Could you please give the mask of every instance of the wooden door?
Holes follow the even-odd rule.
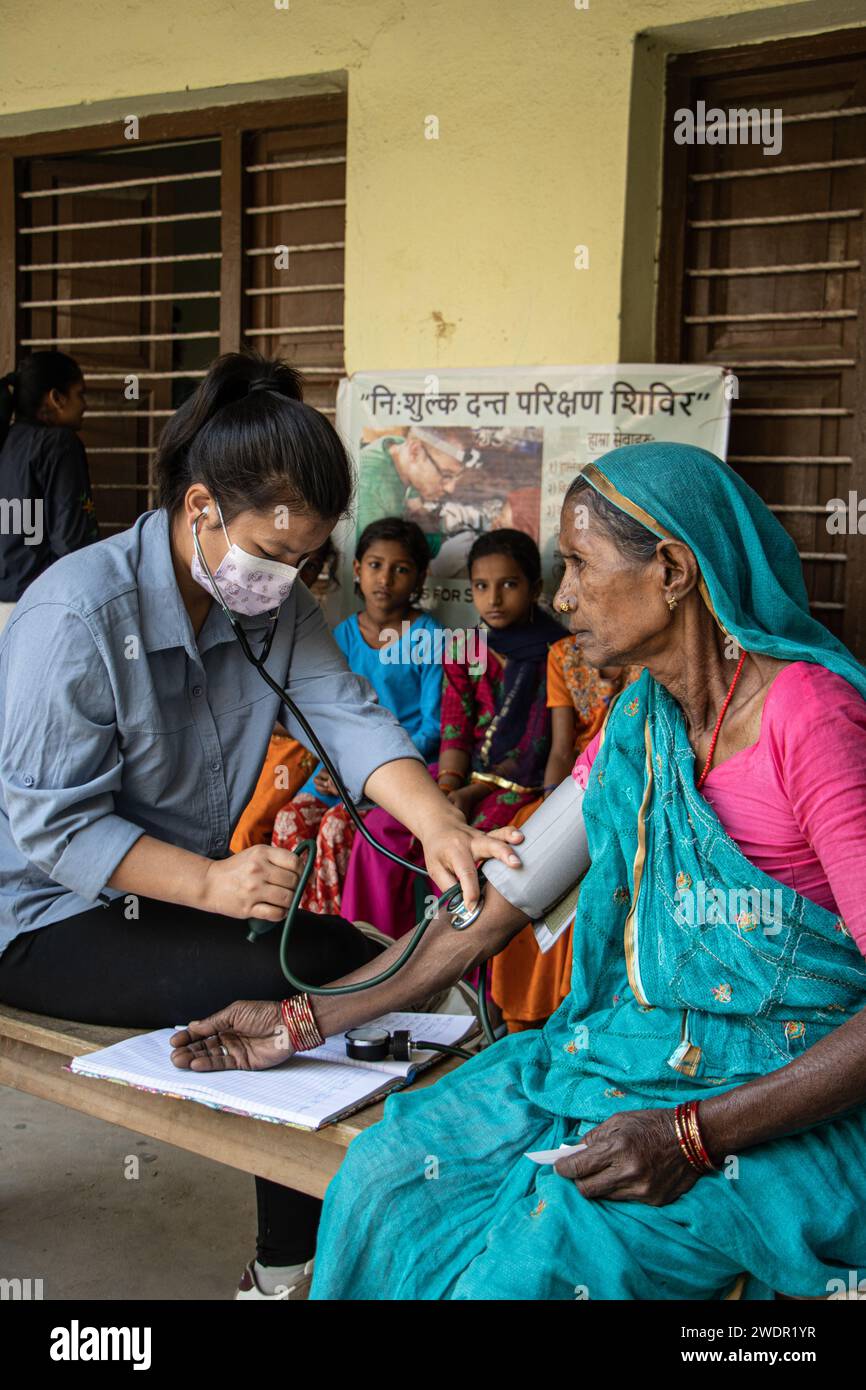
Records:
[[[866,499],[866,404],[864,400],[864,318],[863,217],[866,162],[866,34],[856,31],[679,58],[671,63],[668,79],[657,349],[658,360],[723,363],[734,371],[740,392],[733,402],[729,460],[769,504],[798,543],[813,612],[862,657],[866,656],[866,536],[829,533],[827,504],[853,491]],[[676,111],[696,108],[700,100],[709,108],[782,110],[782,148],[773,156],[753,144],[675,145],[671,135]]]

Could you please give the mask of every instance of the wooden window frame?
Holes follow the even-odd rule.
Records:
[[[242,342],[244,268],[243,263],[243,139],[246,134],[280,126],[346,119],[348,98],[343,92],[296,98],[289,97],[186,112],[148,114],[140,117],[138,145],[143,146],[190,138],[220,139],[221,157],[222,260],[220,282],[220,352],[239,350]],[[0,138],[0,362],[15,363],[20,339],[18,304],[19,239],[16,230],[16,162],[23,159],[129,147],[123,135],[123,118],[96,125]]]

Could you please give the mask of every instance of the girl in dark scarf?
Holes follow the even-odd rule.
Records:
[[[521,806],[538,798],[543,790],[543,774],[550,746],[551,721],[546,699],[546,667],[549,647],[564,635],[563,627],[536,605],[541,591],[541,561],[536,543],[522,531],[504,528],[483,535],[473,545],[468,562],[474,602],[482,622],[486,653],[474,664],[458,651],[445,658],[438,784],[460,808],[472,824],[492,829],[507,825]]]

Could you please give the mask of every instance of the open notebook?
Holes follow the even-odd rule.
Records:
[[[418,1071],[442,1055],[430,1051],[414,1052],[412,1062],[362,1062],[346,1057],[344,1035],[329,1037],[321,1047],[295,1056],[277,1067],[255,1072],[231,1071],[207,1073],[184,1071],[171,1064],[169,1038],[179,1029],[167,1028],[137,1036],[74,1059],[66,1069],[80,1075],[109,1080],[159,1094],[190,1100],[221,1110],[313,1131],[346,1115],[388,1091],[407,1085]],[[413,1037],[455,1046],[477,1028],[473,1016],[391,1012],[373,1021],[389,1030],[409,1029]]]

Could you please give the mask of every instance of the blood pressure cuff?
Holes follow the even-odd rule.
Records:
[[[521,827],[525,839],[515,849],[521,860],[520,868],[511,868],[495,858],[486,862],[483,870],[485,879],[513,906],[526,915],[534,925],[540,949],[545,951],[572,919],[577,898],[577,883],[583,876],[590,862],[582,809],[584,791],[569,775]]]

